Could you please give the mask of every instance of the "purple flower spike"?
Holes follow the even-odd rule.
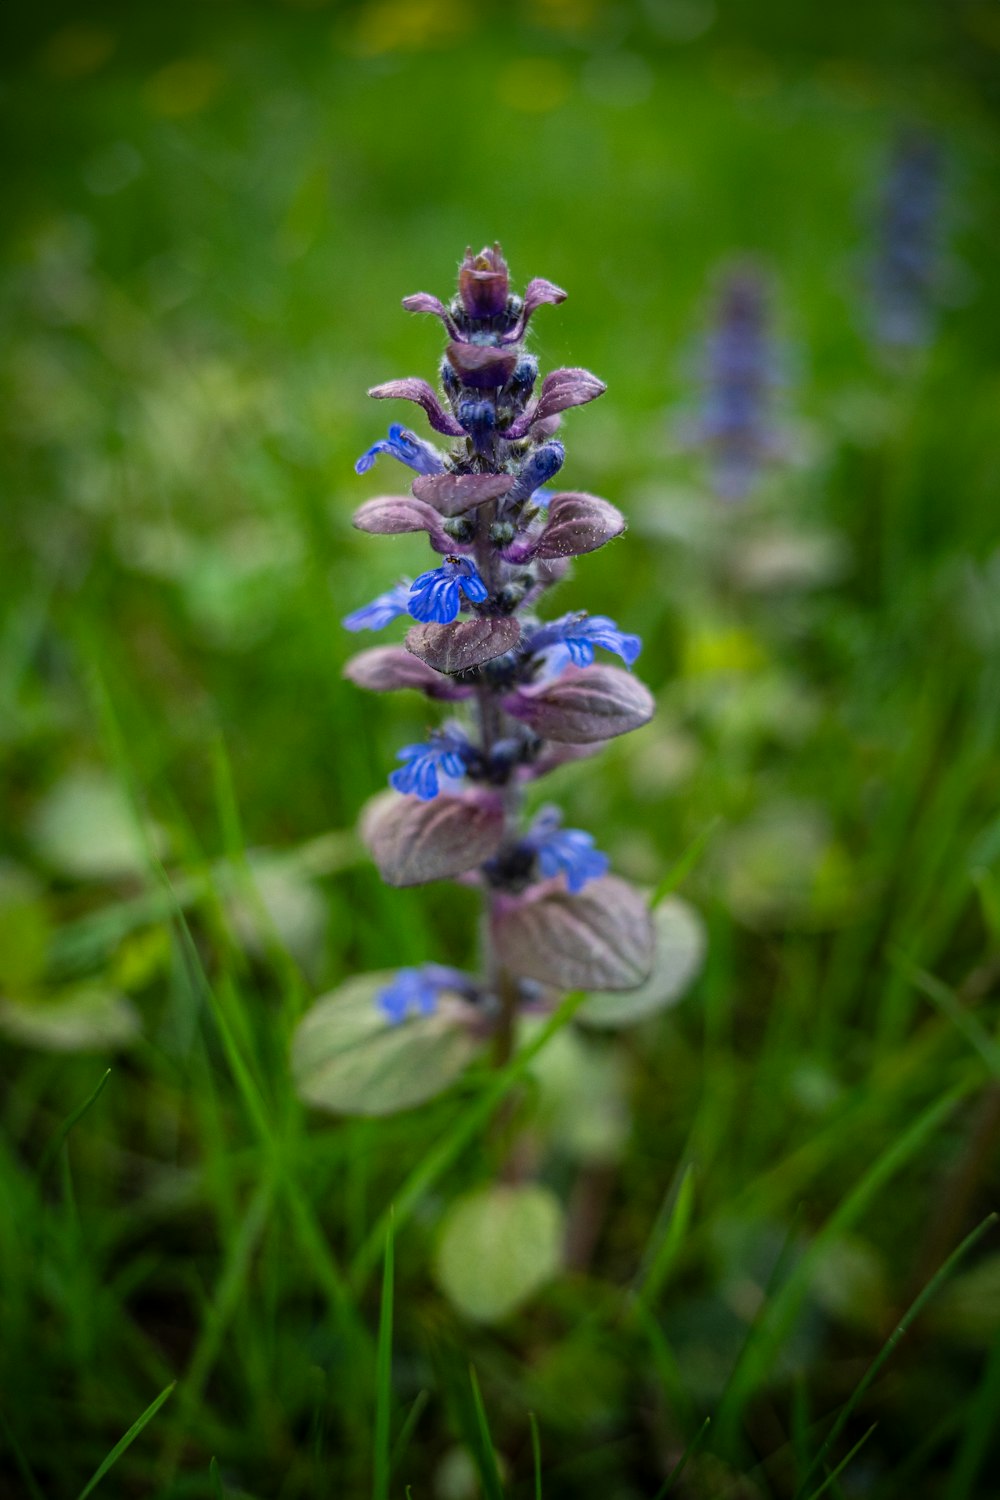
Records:
[[[461,734],[452,730],[435,733],[428,742],[406,746],[397,753],[397,758],[406,764],[389,775],[389,783],[397,792],[414,795],[425,802],[438,796],[441,776],[458,780],[465,774],[468,743]]]
[[[425,381],[416,377],[407,377],[386,382],[369,390],[368,395],[375,399],[399,399],[410,400],[421,406],[434,430],[452,437],[464,436],[464,430],[455,417],[445,411],[431,386]]]
[[[343,627],[353,632],[364,630],[380,630],[397,618],[408,613],[410,585],[408,582],[401,582],[369,603],[345,617],[342,621]]]
[[[549,805],[541,809],[530,830],[526,842],[532,846],[535,852],[540,872],[549,879],[563,874],[568,892],[575,894],[583,890],[587,883],[606,874],[610,863],[606,855],[595,848],[593,837],[583,830],[561,828],[562,814],[557,807]]]
[[[483,603],[488,597],[488,591],[474,564],[467,558],[452,555],[445,558],[441,565],[418,576],[411,587],[406,607],[412,617],[424,623],[434,622],[446,624],[456,619],[460,608],[462,594],[470,603]]]
[[[639,636],[621,632],[614,621],[605,616],[591,616],[582,611],[566,615],[534,632],[527,643],[527,650],[531,655],[545,651],[550,652],[549,666],[562,666],[566,660],[579,667],[589,666],[594,660],[596,646],[617,654],[630,669],[640,654],[642,642]]]

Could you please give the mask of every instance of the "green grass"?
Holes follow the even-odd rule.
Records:
[[[1000,1110],[1000,637],[996,442],[996,34],[983,7],[881,5],[823,16],[771,0],[709,7],[554,3],[481,20],[475,7],[241,4],[186,9],[63,6],[19,17],[5,54],[1,107],[10,146],[2,268],[0,618],[0,997],[33,1010],[40,1041],[18,1042],[0,1017],[0,1497],[155,1496],[159,1500],[616,1496],[987,1500],[997,1463]],[[544,274],[570,290],[565,307],[540,311],[533,340],[544,366],[580,362],[608,380],[608,395],[566,421],[568,485],[605,494],[630,515],[628,536],[578,565],[559,602],[608,613],[646,641],[639,667],[661,705],[654,725],[553,781],[552,794],[656,900],[676,891],[705,916],[708,960],[690,994],[657,1020],[595,1043],[627,1080],[628,1138],[609,1162],[587,1159],[537,1112],[537,1065],[581,1002],[573,995],[500,1071],[475,1070],[436,1103],[387,1120],[325,1120],[302,1107],[290,1083],[288,1039],[310,1002],[354,972],[421,961],[473,962],[477,902],[463,888],[383,889],[354,834],[359,809],[428,718],[424,705],[364,696],[341,681],[341,616],[423,560],[420,545],[358,536],[351,510],[400,476],[350,467],[388,421],[363,392],[391,375],[434,373],[437,328],[398,309],[408,291],[445,292],[461,249],[500,236],[519,280]],[[721,509],[675,435],[715,267],[746,250],[769,266],[790,375],[782,402],[793,455],[742,509]],[[462,1321],[432,1276],[436,1231],[450,1203],[493,1177],[503,1148],[494,1118],[531,1127],[537,1173],[563,1204],[599,1204],[594,1253],[497,1328]],[[897,122],[916,114],[939,133],[950,161],[949,282],[931,347],[894,369],[868,346],[861,289],[867,211]],[[85,983],[105,1008],[74,1046],[44,1009]]]

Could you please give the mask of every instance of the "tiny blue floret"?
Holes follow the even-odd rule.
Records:
[[[427,972],[420,968],[405,968],[398,971],[391,983],[380,990],[375,997],[377,1007],[391,1024],[400,1024],[410,1015],[431,1016],[437,1008],[438,987]]]
[[[351,613],[342,620],[342,626],[353,632],[364,630],[378,630],[383,628],[394,620],[408,612],[410,584],[406,582],[401,582],[366,605]]]
[[[392,424],[389,429],[387,439],[378,440],[356,460],[355,469],[360,476],[370,470],[379,454],[387,454],[421,474],[429,475],[443,472],[445,466],[442,456],[434,446],[419,438],[400,424]]]
[[[465,755],[469,745],[463,737],[452,730],[432,735],[429,742],[405,746],[397,754],[397,759],[406,763],[389,775],[389,784],[400,793],[415,795],[422,800],[428,801],[437,796],[440,790],[440,777],[460,778],[466,773]]]
[[[450,623],[458,616],[461,602],[460,591],[471,603],[481,603],[487,599],[488,591],[474,564],[467,558],[448,555],[441,565],[418,576],[411,587],[407,607],[412,617],[422,622]]]
[[[639,636],[621,632],[614,621],[604,616],[591,616],[582,611],[566,615],[534,632],[527,647],[534,654],[544,651],[556,653],[562,647],[568,660],[578,667],[593,664],[596,646],[616,654],[631,668],[641,651],[641,640]]]
[[[573,894],[579,893],[589,881],[605,874],[609,867],[608,856],[595,848],[592,836],[582,830],[561,828],[561,814],[558,808],[549,805],[540,811],[529,832],[527,841],[534,848],[540,872],[550,879],[563,873],[568,891]]]

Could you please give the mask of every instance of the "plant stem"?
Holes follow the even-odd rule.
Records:
[[[503,1068],[512,1055],[518,999],[517,980],[499,962],[492,943],[492,926],[497,898],[497,892],[486,890],[485,895],[485,911],[482,926],[482,957],[485,974],[498,999],[500,1007],[494,1045],[494,1067]],[[480,745],[484,758],[488,758],[498,740],[503,737],[504,717],[497,690],[487,681],[477,688],[477,703]],[[480,508],[476,555],[477,567],[491,595],[495,594],[498,584],[497,554],[489,538],[490,528],[496,516],[497,503],[493,500]],[[512,776],[503,789],[504,819],[503,844],[515,834],[520,808],[520,792]]]

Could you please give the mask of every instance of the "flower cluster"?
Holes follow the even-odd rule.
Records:
[[[703,407],[698,427],[698,439],[708,452],[713,489],[722,501],[742,500],[753,487],[764,464],[777,453],[779,446],[772,416],[772,398],[778,376],[776,356],[770,333],[768,299],[764,278],[752,265],[746,264],[730,269],[721,281],[714,321],[705,349]]]
[[[343,621],[351,631],[380,630],[405,615],[413,622],[402,645],[374,646],[349,660],[344,674],[369,690],[416,689],[429,698],[464,706],[467,717],[454,720],[398,753],[402,764],[388,778],[397,797],[376,804],[363,831],[386,881],[401,886],[450,877],[482,885],[490,915],[485,971],[474,995],[480,1016],[510,1016],[512,1003],[534,1003],[547,987],[629,988],[641,982],[652,961],[652,931],[644,903],[631,886],[607,873],[608,860],[582,830],[563,828],[560,810],[548,805],[525,827],[520,803],[528,785],[558,765],[646,722],[654,711],[651,696],[631,672],[642,643],[607,617],[578,611],[544,622],[538,615],[545,593],[566,576],[572,557],[596,550],[625,531],[624,518],[611,503],[585,492],[545,490],[563,465],[566,451],[556,435],[563,412],[601,396],[605,385],[583,368],[558,369],[538,383],[538,362],[523,346],[529,322],[540,306],[562,302],[566,294],[546,279],[531,280],[522,297],[511,292],[505,259],[497,246],[463,258],[457,295],[448,306],[426,292],[404,298],[403,307],[439,318],[448,340],[439,376],[442,395],[415,376],[375,386],[371,397],[414,401],[449,445],[440,448],[396,424],[358,459],[356,469],[365,474],[382,454],[416,472],[409,494],[378,497],[360,506],[354,525],[373,534],[424,532],[441,561],[411,581],[401,581]],[[378,1005],[390,1022],[433,1012],[449,970],[402,970],[379,994]],[[619,657],[622,668],[597,659],[598,651]]]
[[[874,332],[879,343],[887,349],[906,349],[924,344],[929,337],[936,291],[940,277],[943,170],[941,152],[932,136],[913,129],[900,135],[895,145],[883,191],[878,230],[879,240],[872,270]]]

